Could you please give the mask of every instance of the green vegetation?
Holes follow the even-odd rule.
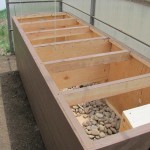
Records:
[[[9,45],[8,35],[7,20],[6,10],[2,10],[1,12],[0,10],[0,54],[6,54],[10,52]]]

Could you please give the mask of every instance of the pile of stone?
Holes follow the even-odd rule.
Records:
[[[72,110],[74,114],[77,118],[82,116],[85,119],[82,125],[86,133],[90,139],[94,140],[106,137],[107,136],[118,133],[119,131],[120,123],[120,119],[110,107],[109,108],[105,101],[106,100],[97,100],[93,101],[85,103],[79,105],[75,105],[71,107]]]

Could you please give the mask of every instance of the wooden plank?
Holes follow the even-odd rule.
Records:
[[[99,65],[90,67],[82,68],[74,70],[65,71],[63,72],[52,73],[48,66],[46,66],[47,69],[52,76],[53,79],[57,85],[57,86],[59,89],[70,88],[76,86],[84,85],[89,84],[96,82],[101,83],[105,82],[107,80],[107,76],[109,69],[109,65],[105,64],[101,64]]]
[[[33,22],[35,21],[41,20],[45,19],[43,20],[49,19],[47,20],[52,19],[55,17],[56,18],[60,18],[64,19],[61,17],[66,17],[70,18],[69,14],[68,16],[67,13],[63,12],[60,12],[56,14],[54,13],[50,13],[44,14],[46,13],[40,14],[36,14],[25,16],[20,16],[22,17],[19,16],[15,18],[21,23],[30,22],[34,21]]]
[[[58,91],[54,83],[48,74],[48,73],[42,64],[41,65],[39,59],[34,51],[33,47],[25,36],[23,31],[16,26],[16,23],[13,23],[14,37],[16,48],[17,63],[20,75],[23,82],[24,86],[26,92],[35,117],[43,139],[46,147],[46,149],[66,150],[67,149],[76,150],[80,150],[87,149],[82,145],[86,140],[87,137],[85,137],[85,141],[83,139],[81,144],[80,142],[79,132],[81,132],[84,137],[84,133],[85,134],[82,128],[79,126],[78,130],[75,132],[71,122],[77,126],[78,122],[73,116],[70,109],[63,99],[58,96]],[[68,136],[65,139],[64,136]],[[58,98],[56,101],[56,97]],[[58,117],[53,117],[56,116]]]
[[[140,127],[136,127],[138,128],[127,130],[129,131],[119,133],[112,136],[109,136],[105,138],[95,141],[94,142],[94,150],[149,150],[150,142],[149,138],[150,136],[150,124],[147,124]]]
[[[98,99],[106,98],[109,97],[121,94],[133,91],[145,88],[150,87],[150,73],[146,74],[138,76],[128,78],[119,80],[106,83],[98,84],[100,85],[95,85],[79,89],[67,91],[68,92],[62,92],[66,100],[69,104],[70,105],[78,104],[81,103]]]
[[[143,64],[149,68],[150,68],[150,60],[147,58],[143,56],[142,56],[135,52],[131,52],[130,55],[135,58],[135,59],[139,61]]]
[[[88,41],[100,39],[100,40],[107,39],[109,38],[103,37],[92,37],[94,38],[89,38],[76,40],[66,41],[61,42],[57,42],[46,44],[34,45],[34,48],[41,47],[45,47],[51,45],[51,46],[55,46],[56,48],[56,45],[61,45],[68,44],[72,44],[73,45],[75,43],[85,42]]]
[[[28,32],[27,35],[30,40],[36,39],[47,38],[55,36],[65,35],[64,36],[73,34],[78,33],[84,33],[90,31],[89,27],[87,26],[79,26],[79,27],[63,28],[59,29],[55,29],[40,31]]]
[[[20,26],[16,25],[18,26],[14,28],[15,35],[15,39],[17,47],[16,46],[17,51],[16,51],[18,66],[26,91],[30,99],[31,106],[36,117],[37,122],[40,128],[41,133],[47,149],[60,149],[64,150],[68,149],[77,150],[75,149],[82,150],[113,150],[120,149],[124,150],[129,149],[140,149],[145,150],[149,149],[150,141],[149,139],[150,135],[150,124],[139,127],[123,133],[119,133],[115,135],[111,136],[95,141],[89,140],[84,131],[75,118],[69,108],[67,104],[62,97],[60,93],[58,93],[58,89],[54,86],[55,84],[50,75],[46,70],[34,50],[33,47],[26,37]],[[145,97],[149,102],[149,90],[145,89],[147,90],[143,89],[141,96],[144,100]],[[66,45],[75,46],[71,43],[59,43],[55,43],[50,46],[61,46],[64,50]],[[112,45],[108,42],[105,46]],[[105,49],[104,52],[111,50]],[[84,48],[84,44],[80,49]],[[81,55],[77,54],[73,54],[76,55]],[[47,48],[51,45],[47,46]],[[57,117],[53,117],[57,115]]]
[[[53,16],[48,15],[43,17],[29,18],[23,18],[19,20],[20,24],[33,23],[37,23],[41,21],[47,21],[56,20],[70,18],[70,17],[66,15],[63,15]]]
[[[75,18],[68,18],[66,19],[53,20],[49,21],[43,21],[35,23],[30,23],[22,24],[21,26],[25,32],[29,32],[39,30],[45,30],[52,29],[63,28],[67,27],[76,26],[80,25],[81,26],[81,24],[79,24]]]
[[[49,68],[51,71],[52,72],[61,72],[71,70],[78,69],[86,67],[95,66],[101,64],[108,64],[112,62],[117,62],[124,61],[130,59],[130,55],[128,51],[129,50],[123,50],[121,51],[104,53],[100,54],[96,54],[84,56],[72,58],[64,59],[53,61],[45,62],[44,64],[47,66],[49,66]]]
[[[75,57],[83,56],[88,55],[101,53],[108,52],[110,51],[111,43],[108,42],[108,39],[94,38],[90,39],[84,39],[72,42],[73,41],[64,42],[59,43],[59,41],[56,45],[50,44],[46,45],[48,46],[44,46],[36,47],[35,49],[41,60],[42,61],[44,62],[53,60],[62,59],[70,58]]]
[[[39,45],[48,43],[48,44],[52,43],[61,42],[68,41],[66,42],[70,41],[82,39],[85,39],[98,37],[98,35],[90,31],[86,32],[88,31],[85,32],[77,33],[65,35],[54,35],[53,37],[45,38],[31,40],[32,45]]]

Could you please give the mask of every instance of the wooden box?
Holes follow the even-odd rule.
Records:
[[[121,43],[120,43],[101,31],[96,29],[73,15],[63,12],[64,13],[46,14],[40,14],[29,16],[17,17],[13,17],[13,27],[14,33],[15,51],[17,59],[18,68],[28,97],[35,117],[41,132],[41,134],[47,149],[58,150],[134,150],[148,150],[150,146],[150,123],[145,125],[109,136],[105,138],[94,141],[90,140],[86,134],[83,128],[75,117],[69,106],[99,99],[107,98],[108,105],[121,117],[123,111],[150,103],[150,60],[147,59]]]

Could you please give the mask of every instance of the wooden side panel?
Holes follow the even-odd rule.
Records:
[[[107,137],[104,139],[95,142],[95,149],[98,150],[149,150],[150,148],[150,139],[149,141],[150,133],[150,124],[149,124],[129,130],[125,132],[120,133],[115,135],[109,137]]]
[[[148,96],[150,92],[150,88],[145,88],[147,89],[139,90],[127,93],[112,97],[108,99],[109,103],[114,106],[115,109],[118,110],[119,114],[121,115],[124,109],[125,110],[130,109],[136,107],[146,104],[150,103],[150,99],[148,97],[150,96]],[[127,61],[118,63],[114,63],[110,64],[109,79],[109,81],[116,80],[116,79],[125,78],[133,76],[140,75],[145,73],[149,73],[150,71],[150,69],[138,61],[133,58],[132,59]]]
[[[38,124],[44,141],[47,149],[50,150],[83,150],[82,146],[66,118],[62,110],[55,99],[48,86],[40,71],[31,54],[22,37],[15,24],[13,22],[14,34],[15,46],[17,61],[18,68],[28,97],[35,117]]]
[[[108,39],[99,39],[95,40],[90,39],[92,40],[78,42],[74,43],[67,43],[55,45],[51,45],[42,47],[37,47],[36,50],[37,53],[41,59],[41,61],[45,62],[47,61],[61,59],[70,58],[75,57],[88,55],[92,54],[96,54],[105,52],[109,52],[111,47],[111,43],[108,42]]]

